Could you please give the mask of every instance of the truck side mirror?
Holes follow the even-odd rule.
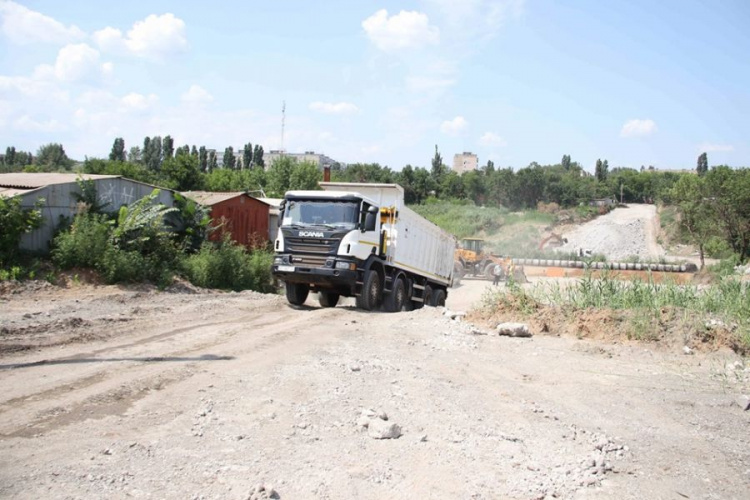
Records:
[[[365,222],[363,231],[374,231],[376,228],[378,209],[377,207],[373,206],[369,207],[365,217]]]
[[[282,201],[279,205],[279,210],[277,220],[277,224],[279,228],[282,224],[284,216],[284,211],[286,206],[286,202]]]

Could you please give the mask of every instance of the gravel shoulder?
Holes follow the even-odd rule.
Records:
[[[67,290],[43,286],[0,295],[0,450],[0,494],[3,498],[78,497],[237,498],[295,498],[545,498],[745,498],[750,484],[750,412],[743,412],[735,401],[750,375],[746,362],[727,352],[688,356],[631,345],[610,344],[549,335],[521,339],[484,335],[432,308],[395,314],[363,313],[348,305],[322,310],[312,298],[304,308],[290,308],[281,297],[251,293],[168,293],[145,289],[85,286]],[[382,412],[402,430],[399,439],[374,439],[362,425],[364,416]],[[449,309],[466,309],[480,299],[488,282],[467,281],[449,294]]]

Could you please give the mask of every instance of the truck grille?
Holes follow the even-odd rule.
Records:
[[[321,267],[325,267],[326,256],[306,255],[299,254],[293,256],[293,261],[292,263],[296,266]]]
[[[332,255],[336,253],[341,239],[333,239],[301,238],[285,237],[285,250],[292,253],[302,252],[319,254]]]

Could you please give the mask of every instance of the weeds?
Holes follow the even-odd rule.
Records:
[[[539,284],[529,290],[512,284],[506,291],[482,298],[486,310],[492,313],[501,306],[528,315],[542,307],[553,307],[578,311],[606,310],[626,312],[628,337],[639,340],[654,341],[666,325],[675,325],[682,331],[708,338],[713,336],[712,329],[717,328],[726,331],[731,340],[732,347],[741,352],[750,351],[750,293],[739,280],[729,277],[722,279],[715,285],[703,287],[677,284],[673,282],[658,284],[652,280],[627,282],[618,280],[605,271],[599,279],[594,279],[589,272],[574,284],[549,283]]]

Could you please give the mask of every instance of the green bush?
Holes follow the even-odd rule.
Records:
[[[238,291],[248,289],[263,292],[268,292],[272,290],[270,272],[273,255],[269,252],[256,250],[250,253],[243,247],[226,240],[217,245],[206,241],[198,253],[187,257],[183,262],[183,269],[186,276],[193,284],[207,288],[229,289]]]
[[[110,246],[109,242],[113,223],[105,215],[89,214],[80,214],[75,217],[72,225],[69,230],[59,233],[55,238],[53,242],[52,258],[54,263],[65,270],[75,267],[99,268],[105,253]]]
[[[6,265],[16,262],[19,256],[19,245],[23,234],[41,226],[42,220],[40,208],[44,205],[44,200],[40,200],[35,209],[26,209],[21,206],[21,199],[17,197],[11,198],[0,197],[0,266]]]

